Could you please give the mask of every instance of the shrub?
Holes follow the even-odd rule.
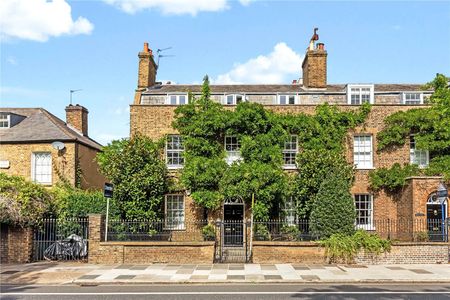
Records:
[[[26,226],[35,224],[47,213],[51,213],[53,205],[53,198],[47,189],[40,185],[30,182],[19,176],[10,176],[0,172],[0,222],[15,225]]]
[[[375,190],[385,189],[387,192],[393,193],[397,191],[403,187],[406,181],[406,178],[415,175],[419,174],[419,169],[417,165],[406,164],[402,167],[400,164],[396,163],[389,168],[380,168],[369,172],[369,177],[370,187]]]
[[[354,230],[354,225],[356,214],[353,199],[349,191],[350,185],[349,181],[335,174],[329,174],[329,177],[323,181],[317,194],[314,200],[313,207],[310,218],[310,229],[312,234],[324,238],[329,237],[334,234],[339,233],[349,235],[353,234]]]
[[[215,229],[214,225],[210,224],[206,225],[202,228],[202,234],[205,241],[211,241],[215,240]]]
[[[368,254],[376,256],[385,252],[389,252],[391,248],[391,244],[389,240],[381,239],[377,234],[370,234],[363,230],[358,230],[352,235],[347,235],[339,233],[331,235],[330,237],[324,240],[320,241],[320,243],[325,249],[325,254],[329,263],[336,263],[340,262],[347,263],[352,263],[359,251],[364,250]]]
[[[107,201],[102,192],[100,191],[87,191],[67,186],[57,186],[52,191],[55,197],[56,211],[58,218],[68,218],[85,217],[91,214],[106,214],[106,209]],[[115,200],[110,198],[109,217],[118,217],[119,211]]]
[[[293,225],[283,225],[282,229],[281,227],[281,232],[285,239],[286,239],[289,241],[295,241],[299,239],[300,231],[297,226]]]
[[[264,241],[270,240],[271,238],[270,232],[269,231],[266,225],[260,224],[255,224],[254,226],[254,230],[255,240]]]

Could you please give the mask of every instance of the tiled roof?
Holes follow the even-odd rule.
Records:
[[[211,92],[214,93],[269,93],[310,92],[345,93],[347,85],[343,84],[329,85],[324,89],[307,89],[297,84],[257,84],[253,85],[249,84],[247,85],[210,85]],[[201,85],[163,84],[165,85],[156,85],[147,89],[143,94],[164,94],[174,92],[189,92],[197,93],[201,92]],[[415,91],[420,91],[422,86],[419,84],[374,84],[375,92],[392,92]]]
[[[71,128],[62,120],[42,108],[0,108],[0,112],[5,113],[12,113],[26,118],[10,128],[2,129],[0,131],[0,143],[18,143],[52,141],[71,141],[78,142],[94,149],[101,150],[102,145],[88,137]]]

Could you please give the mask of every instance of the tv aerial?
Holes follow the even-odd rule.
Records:
[[[161,52],[171,49],[173,48],[171,47],[166,47],[168,48],[158,49],[157,50],[157,68],[159,68],[160,62],[160,58],[169,57],[173,57],[176,55],[172,55],[168,54],[168,55],[161,54]]]
[[[82,91],[82,89],[78,89],[74,90],[70,90],[70,105],[72,105],[72,94],[79,91]]]

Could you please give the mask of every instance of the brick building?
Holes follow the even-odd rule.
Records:
[[[96,154],[100,151],[102,146],[88,136],[88,110],[78,104],[66,106],[66,123],[42,108],[0,108],[0,171],[10,175],[18,175],[46,186],[51,186],[64,179],[73,186],[78,185],[84,189],[93,188],[97,189],[102,187],[105,181],[104,177],[100,173],[95,158]]]
[[[378,220],[434,220],[448,214],[447,205],[441,206],[434,195],[441,177],[419,177],[409,178],[406,188],[398,195],[390,195],[382,191],[376,193],[370,190],[368,180],[368,171],[382,167],[389,167],[396,163],[413,163],[423,167],[428,166],[429,152],[415,148],[414,137],[410,137],[410,142],[394,151],[377,152],[377,133],[383,129],[385,118],[391,114],[415,108],[427,107],[426,99],[432,94],[432,90],[422,90],[419,84],[383,84],[363,83],[327,84],[327,52],[323,43],[317,42],[318,36],[314,34],[298,72],[302,71],[302,78],[289,84],[210,85],[212,99],[226,106],[232,107],[243,101],[261,103],[268,109],[281,113],[313,113],[317,104],[328,103],[338,106],[342,110],[354,110],[366,102],[373,104],[372,110],[364,125],[348,132],[346,152],[348,162],[354,165],[356,176],[354,185],[351,190],[354,197],[357,214],[356,224],[368,230],[378,230],[375,226]],[[145,42],[143,51],[139,53],[138,84],[130,111],[130,136],[140,133],[155,139],[167,136],[165,155],[168,168],[175,173],[183,166],[183,151],[182,138],[171,126],[177,106],[188,102],[188,92],[196,96],[201,94],[201,85],[163,84],[156,82],[157,69],[152,51]],[[164,206],[166,216],[175,214],[180,222],[200,218],[202,214],[201,209],[195,205],[186,190],[167,195]],[[284,169],[296,169],[295,163],[292,159],[298,151],[298,144],[294,135],[283,153],[285,162]],[[238,214],[242,218],[247,217],[248,208],[229,205],[225,202],[217,215],[226,220],[230,213]],[[235,137],[230,136],[225,138],[224,145],[230,162],[239,156],[239,143]]]

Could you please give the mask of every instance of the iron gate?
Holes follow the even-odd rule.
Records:
[[[223,263],[246,263],[251,261],[251,221],[234,220],[226,221],[218,220],[216,223],[216,229],[217,233],[216,246],[215,261]]]
[[[89,217],[81,217],[79,218],[58,219],[50,218],[43,219],[41,223],[34,229],[33,238],[33,261],[38,261],[45,260],[44,254],[45,250],[56,243],[59,243],[58,248],[64,248],[60,246],[68,243],[63,241],[71,235],[74,234],[80,237],[86,241],[86,244],[89,237]],[[87,256],[81,257],[75,256],[71,253],[62,249],[61,253],[58,257],[58,260],[82,260],[87,259]]]

